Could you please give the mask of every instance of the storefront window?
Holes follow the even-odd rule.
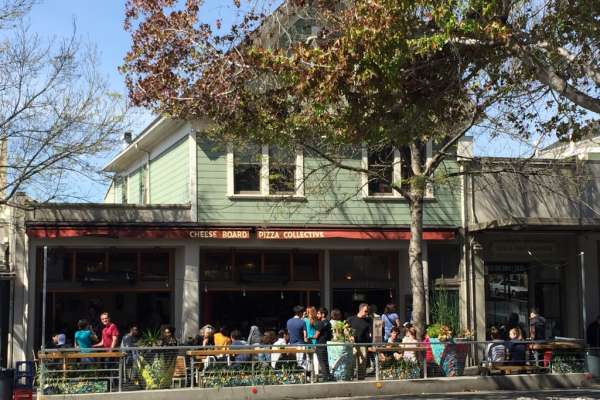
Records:
[[[289,276],[290,264],[290,255],[286,253],[272,254],[264,254],[264,261],[263,274],[277,274]]]
[[[227,281],[232,280],[232,264],[231,253],[227,252],[213,252],[207,253],[201,252],[201,267],[204,281]]]
[[[105,252],[77,252],[76,259],[76,275],[78,280],[83,280],[90,274],[95,274],[99,273],[106,272],[106,257]]]
[[[528,265],[524,264],[487,264],[486,295],[486,316],[488,328],[492,326],[499,326],[512,327],[519,326],[523,329],[527,326],[528,316],[529,284],[529,270]]]
[[[298,253],[294,255],[294,281],[319,281],[319,258],[318,254]]]
[[[369,282],[394,281],[396,274],[394,266],[395,264],[390,261],[390,255],[386,253],[359,254],[331,252],[332,278],[334,282],[351,282],[355,285],[367,285],[368,287]]]
[[[141,279],[149,281],[164,280],[169,278],[170,252],[143,252],[141,255],[141,263],[140,267],[141,271]]]
[[[73,255],[71,252],[67,252],[63,249],[59,248],[50,249],[48,253],[48,263],[47,276],[48,282],[55,282],[72,281],[72,263]]]
[[[119,251],[117,252],[109,252],[109,266],[110,272],[120,273],[124,273],[137,274],[138,252],[134,251],[130,251],[124,252]]]
[[[453,280],[457,280],[459,271],[460,259],[460,253],[459,248],[455,245],[450,246],[440,245],[430,245],[428,251],[428,257],[429,279],[433,285],[444,285],[451,284]]]

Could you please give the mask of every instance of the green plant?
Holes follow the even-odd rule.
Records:
[[[354,331],[346,321],[335,321],[331,320],[332,334],[332,341],[339,342],[354,342]]]
[[[437,323],[435,323],[427,327],[427,335],[431,338],[437,338],[439,337],[442,325],[443,324]]]
[[[448,326],[453,332],[460,332],[459,308],[458,295],[456,291],[452,291],[442,287],[443,288],[436,288],[430,295],[431,319],[434,323]]]
[[[170,388],[176,362],[176,356],[172,351],[168,351],[168,353],[155,353],[148,351],[141,351],[135,360],[135,364],[138,374],[142,381],[146,390]]]
[[[159,329],[154,330],[150,329],[146,329],[148,330],[143,331],[138,341],[138,345],[142,347],[155,347],[159,345],[161,338],[161,333]]]

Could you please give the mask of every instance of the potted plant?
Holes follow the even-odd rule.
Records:
[[[353,330],[346,321],[341,321],[331,320],[332,332],[332,340],[327,342],[328,348],[328,361],[330,368],[331,375],[337,380],[352,380],[354,371],[353,342],[354,341]]]
[[[444,376],[463,376],[466,357],[468,350],[468,345],[465,343],[456,343],[453,337],[453,333],[451,328],[445,325],[439,324],[432,324],[427,330],[432,353],[435,361],[439,366]]]
[[[141,350],[134,356],[134,361],[137,372],[137,376],[140,378],[145,390],[162,389],[170,388],[172,383],[172,379],[175,368],[177,355],[177,350],[163,348],[159,351],[151,350]],[[141,347],[158,347],[160,343],[160,331],[147,330],[142,335],[137,344]]]

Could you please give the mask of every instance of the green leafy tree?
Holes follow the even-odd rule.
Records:
[[[587,133],[589,119],[599,112],[598,83],[598,1],[422,0],[291,1],[260,8],[258,2],[232,2],[239,8],[240,22],[226,28],[222,22],[205,19],[201,0],[187,0],[184,6],[173,0],[128,0],[125,27],[132,31],[132,47],[122,67],[133,104],[150,107],[158,112],[185,119],[208,119],[216,122],[211,132],[221,140],[266,143],[291,147],[300,145],[308,152],[328,161],[333,167],[365,174],[371,179],[385,179],[410,205],[410,230],[409,259],[414,321],[420,337],[424,331],[426,298],[422,262],[423,209],[428,185],[451,178],[440,167],[460,139],[475,126],[486,126],[494,132],[508,131],[522,139],[551,132],[560,138],[575,139]],[[373,150],[393,146],[404,150],[407,172],[400,181],[381,176],[380,172],[345,163],[339,148],[364,145]],[[434,143],[433,157],[426,158],[427,142]]]

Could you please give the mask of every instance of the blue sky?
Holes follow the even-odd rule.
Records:
[[[117,69],[130,46],[130,35],[123,28],[125,0],[41,0],[33,8],[28,17],[28,21],[31,31],[38,33],[41,37],[50,40],[60,40],[71,36],[75,23],[77,34],[82,41],[96,46],[99,54],[99,70],[107,76],[113,91],[125,94],[126,91],[123,78]],[[206,17],[212,20],[220,17],[225,21],[230,20],[235,14],[229,0],[208,0],[203,7]],[[81,196],[91,201],[101,202],[108,186],[91,182],[84,182],[78,177],[77,185]],[[145,127],[154,118],[150,112],[142,110],[139,114],[136,113],[134,124],[134,135]],[[98,161],[103,165],[110,157]]]

